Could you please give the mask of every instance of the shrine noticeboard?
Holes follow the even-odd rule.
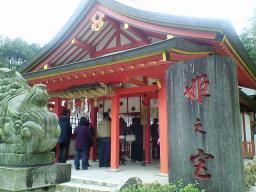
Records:
[[[168,70],[167,79],[168,115],[169,181],[174,182],[182,179],[184,183],[194,183],[197,181],[202,189],[206,189],[209,192],[243,192],[243,165],[241,151],[241,136],[239,114],[239,100],[237,80],[237,72],[235,63],[229,58],[217,56],[211,56],[201,59],[181,62],[177,63]]]

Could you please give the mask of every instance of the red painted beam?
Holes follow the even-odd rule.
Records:
[[[151,36],[157,38],[161,40],[165,40],[167,38],[167,34],[153,32],[151,31],[147,31],[143,32],[148,36]]]
[[[143,32],[138,29],[135,28],[131,26],[128,28],[129,31],[141,39],[144,43],[149,44],[151,43],[149,39],[147,39],[147,37]]]
[[[76,45],[81,48],[89,52],[89,53],[96,50],[96,47],[86,43],[84,43],[74,38],[74,39],[71,40],[71,44],[74,45]]]
[[[126,38],[132,43],[136,43],[137,41],[137,40],[133,38],[133,37],[129,35],[124,31],[121,30],[121,34]]]
[[[77,79],[72,79],[61,82],[49,83],[49,81],[48,80],[47,89],[50,93],[51,92],[64,90],[74,86],[82,85],[87,84],[98,82],[102,82],[108,84],[113,84],[122,82],[128,77],[138,76],[145,75],[149,75],[149,76],[158,74],[160,76],[164,75],[165,72],[169,65],[153,67],[149,67],[141,69],[136,69],[117,73],[111,73],[103,75],[91,76],[87,78]]]
[[[145,86],[130,88],[125,88],[119,89],[117,90],[117,94],[121,96],[122,95],[126,95],[126,96],[130,94],[137,94],[141,93],[154,92],[159,90],[160,89],[156,86],[158,85],[147,85],[149,86]]]
[[[119,27],[116,31],[116,47],[120,47],[121,45],[121,35],[120,31],[121,33],[120,27],[119,25]]]
[[[91,39],[89,37],[87,40],[92,43],[89,43],[95,46],[104,38],[106,34],[107,34],[113,29],[112,27],[108,28],[109,27],[104,27],[104,29],[98,32],[98,35]],[[89,53],[86,52],[82,52],[79,54],[74,58],[69,62],[71,63],[77,61],[78,61],[84,57]],[[96,48],[94,51],[90,52],[90,58],[94,58],[93,54],[96,52]]]
[[[113,40],[116,35],[116,33],[114,33],[108,40],[104,45],[102,49],[101,50],[101,51],[105,51],[106,49]]]
[[[111,70],[114,68],[121,72],[124,71],[125,67],[129,67],[131,64],[138,67],[142,67],[142,68],[147,65],[147,66],[152,65],[154,66],[160,64],[167,64],[167,62],[164,62],[158,61],[162,59],[162,54],[158,54],[156,55],[150,56],[145,58],[134,60],[123,62],[121,62],[118,64],[107,66],[100,66],[96,68],[80,70],[81,71],[72,72],[68,72],[63,74],[55,75],[51,76],[53,77],[45,77],[47,78],[39,77],[34,80],[30,80],[29,83],[37,83],[42,81],[51,80],[58,78],[58,79],[63,78],[65,78],[71,75],[71,76],[80,75],[84,77],[84,74],[87,73],[91,74],[96,71],[100,72],[100,71],[104,70],[106,71]]]
[[[189,55],[181,54],[173,52],[170,52],[169,55],[169,59],[173,61],[178,61],[189,60],[201,58],[209,56],[208,52],[207,54],[199,54]]]
[[[104,50],[98,51],[91,55],[94,57],[97,57],[108,54],[109,53],[115,52],[128,49],[134,48],[145,45],[145,43],[143,42],[135,42],[137,43],[123,45],[118,47],[109,48]]]
[[[144,82],[134,78],[127,78],[127,83],[129,83],[139,86],[145,86],[148,85]]]

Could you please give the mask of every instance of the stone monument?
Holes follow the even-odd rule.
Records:
[[[169,181],[172,182],[182,179],[184,183],[193,183],[198,182],[201,188],[205,189],[209,192],[244,192],[243,179],[243,166],[241,148],[241,133],[239,113],[239,101],[236,64],[230,58],[218,56],[210,56],[202,59],[181,62],[177,63],[169,69],[167,77],[168,101],[168,115],[169,123],[168,128],[169,154]]]
[[[48,96],[45,85],[40,84],[36,85],[32,88],[28,85],[23,77],[14,69],[0,68],[0,191],[31,191],[35,192],[46,191],[55,191],[55,185],[61,183],[70,181],[71,171],[71,165],[65,164],[54,164],[55,157],[54,152],[50,152],[56,144],[60,133],[57,116],[53,113],[49,112],[47,106],[48,100]]]

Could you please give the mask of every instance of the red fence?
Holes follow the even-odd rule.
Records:
[[[254,141],[249,142],[245,141],[243,141],[242,144],[242,153],[244,158],[253,158],[255,154],[255,145]]]

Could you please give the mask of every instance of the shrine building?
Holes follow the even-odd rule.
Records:
[[[88,111],[93,127],[97,130],[97,120],[101,119],[101,113],[110,111],[111,119],[111,169],[119,169],[119,116],[123,116],[129,125],[133,117],[140,117],[144,130],[144,163],[151,164],[150,124],[153,118],[159,118],[160,151],[160,171],[168,174],[168,131],[166,77],[166,70],[181,61],[202,58],[212,55],[226,56],[233,59],[237,66],[238,87],[256,89],[256,67],[250,59],[230,22],[223,20],[195,18],[150,12],[126,6],[113,0],[83,0],[78,8],[69,20],[56,36],[36,55],[29,61],[21,66],[18,70],[30,85],[39,84],[45,84],[50,97],[49,108],[59,116],[62,108],[66,107],[71,110],[71,122],[73,127],[77,125],[79,117]],[[241,120],[241,128],[244,157],[252,157],[255,153],[252,128],[255,124],[255,102],[240,90]],[[90,158],[96,159],[96,137]],[[70,149],[71,156],[74,150]],[[89,106],[87,111],[87,101]],[[129,148],[127,153],[129,157]]]

